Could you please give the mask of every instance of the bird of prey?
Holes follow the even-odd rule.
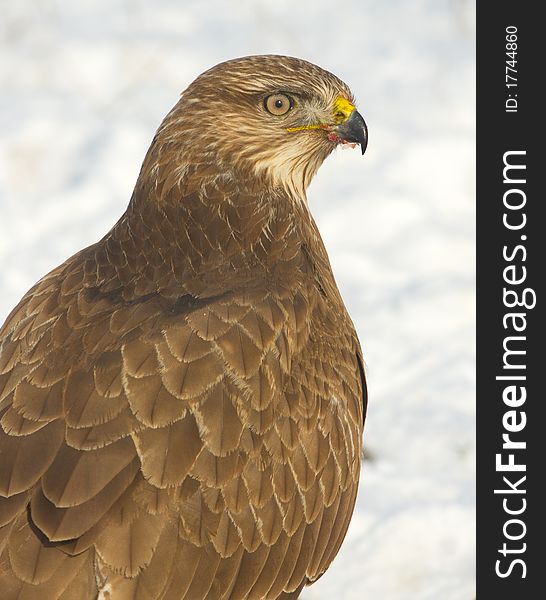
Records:
[[[215,66],[194,80],[159,127],[144,161],[126,213],[100,241],[74,255],[31,287],[0,329],[0,591],[1,600],[249,600],[297,598],[303,587],[320,578],[337,554],[352,516],[359,479],[366,397],[363,363],[358,339],[335,282],[324,245],[306,202],[306,188],[322,162],[338,144],[367,145],[367,128],[347,86],[334,75],[301,59],[270,55],[239,58]]]

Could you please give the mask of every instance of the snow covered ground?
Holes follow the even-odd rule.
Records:
[[[334,72],[351,85],[370,128],[370,148],[363,159],[358,152],[339,151],[322,167],[308,195],[331,257],[338,282],[363,343],[369,381],[370,404],[365,441],[370,458],[364,468],[358,505],[343,550],[322,580],[303,594],[303,599],[470,600],[474,597],[474,449],[474,92],[474,5],[472,0],[347,0],[343,2],[271,0],[264,1],[102,0],[2,0],[0,28],[0,322],[32,283],[75,251],[101,237],[123,212],[147,147],[160,120],[177,99],[178,93],[203,70],[227,58],[254,53],[281,53],[303,57]]]

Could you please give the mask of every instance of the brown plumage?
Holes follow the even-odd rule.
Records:
[[[360,344],[334,281],[325,248],[306,204],[305,189],[321,163],[339,142],[365,144],[365,126],[344,83],[331,74],[302,60],[277,56],[256,56],[227,62],[210,69],[190,85],[159,128],[146,157],[127,212],[101,241],[79,252],[39,281],[11,313],[0,331],[0,594],[3,600],[96,600],[296,599],[303,586],[321,577],[339,550],[351,516],[358,486],[366,396]]]

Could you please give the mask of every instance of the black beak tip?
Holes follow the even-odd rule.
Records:
[[[368,143],[368,129],[363,117],[355,109],[346,122],[338,126],[337,131],[342,140],[352,143],[356,143],[360,144],[362,155],[365,153]]]
[[[367,127],[366,127],[363,141],[360,142],[361,150],[363,156],[367,148],[368,142],[368,134]]]

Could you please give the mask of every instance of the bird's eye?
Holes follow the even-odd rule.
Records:
[[[285,114],[293,107],[294,103],[292,98],[284,94],[272,94],[265,99],[264,104],[265,107],[268,112],[276,116],[281,116]]]

